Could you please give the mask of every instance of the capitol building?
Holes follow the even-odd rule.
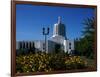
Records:
[[[61,51],[62,52],[63,51],[68,53],[69,54],[73,53],[71,52],[74,51],[74,40],[69,40],[67,37],[66,32],[66,28],[65,24],[62,23],[61,18],[62,17],[58,17],[58,21],[55,25],[54,23],[53,31],[53,35],[49,38],[48,39],[50,40],[46,40],[46,43],[45,40],[39,40],[25,41],[16,41],[16,48],[17,50],[22,48],[23,49],[29,49],[34,47],[36,50],[34,51],[38,51],[37,50],[42,52],[51,53],[55,52],[57,48],[58,47]],[[46,49],[45,46],[45,42],[46,44]]]

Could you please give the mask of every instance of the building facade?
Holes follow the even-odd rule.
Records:
[[[71,54],[74,49],[74,41],[72,40],[68,40],[66,34],[66,27],[61,21],[61,17],[58,17],[58,21],[55,25],[54,23],[53,34],[49,39],[49,40],[46,41],[46,53],[52,53],[56,51],[58,50],[56,49],[60,49],[61,52],[68,52],[66,53]],[[34,47],[37,51],[45,52],[45,41],[43,40],[35,40],[31,41],[17,41],[16,44],[16,49],[24,48],[28,48],[29,49]]]

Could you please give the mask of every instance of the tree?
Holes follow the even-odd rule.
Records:
[[[62,51],[61,46],[60,44],[56,44],[55,47],[55,53],[60,53]]]
[[[90,18],[85,19],[83,23],[84,27],[83,31],[82,32],[84,37],[87,37],[90,36],[88,37],[92,36],[93,38],[94,34],[94,30],[95,22],[94,17]]]
[[[84,27],[83,32],[82,30],[83,36],[83,44],[85,44],[85,45],[84,49],[85,47],[84,55],[85,55],[90,58],[93,58],[94,51],[93,53],[94,47],[94,42],[95,38],[94,40],[95,27],[94,29],[95,25],[95,21],[94,17],[90,18],[85,19],[83,23]]]
[[[92,18],[88,18],[84,20],[83,25],[84,27],[82,33],[82,38],[80,38],[77,40],[75,40],[75,50],[79,51],[80,55],[81,55],[85,56],[89,58],[93,58],[94,51],[93,53],[94,47],[94,39],[95,41],[94,36],[95,30],[94,25],[95,27],[95,21],[93,17]]]

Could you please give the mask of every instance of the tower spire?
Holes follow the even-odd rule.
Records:
[[[59,15],[58,19],[58,23],[61,23],[61,17]]]

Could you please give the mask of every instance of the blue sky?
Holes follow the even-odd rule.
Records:
[[[17,4],[16,7],[16,40],[43,40],[44,38],[44,36],[42,34],[42,28],[45,27],[45,28],[49,27],[50,29],[50,33],[48,37],[48,38],[52,36],[53,32],[53,28],[55,23],[57,23],[58,16],[61,16],[62,20],[62,23],[65,24],[66,28],[66,35],[68,39],[73,39],[79,37],[81,37],[82,33],[81,32],[83,28],[84,27],[82,23],[84,19],[86,19],[88,17],[93,17],[94,15],[94,9],[92,8],[72,8],[52,6],[41,6],[22,4]]]

